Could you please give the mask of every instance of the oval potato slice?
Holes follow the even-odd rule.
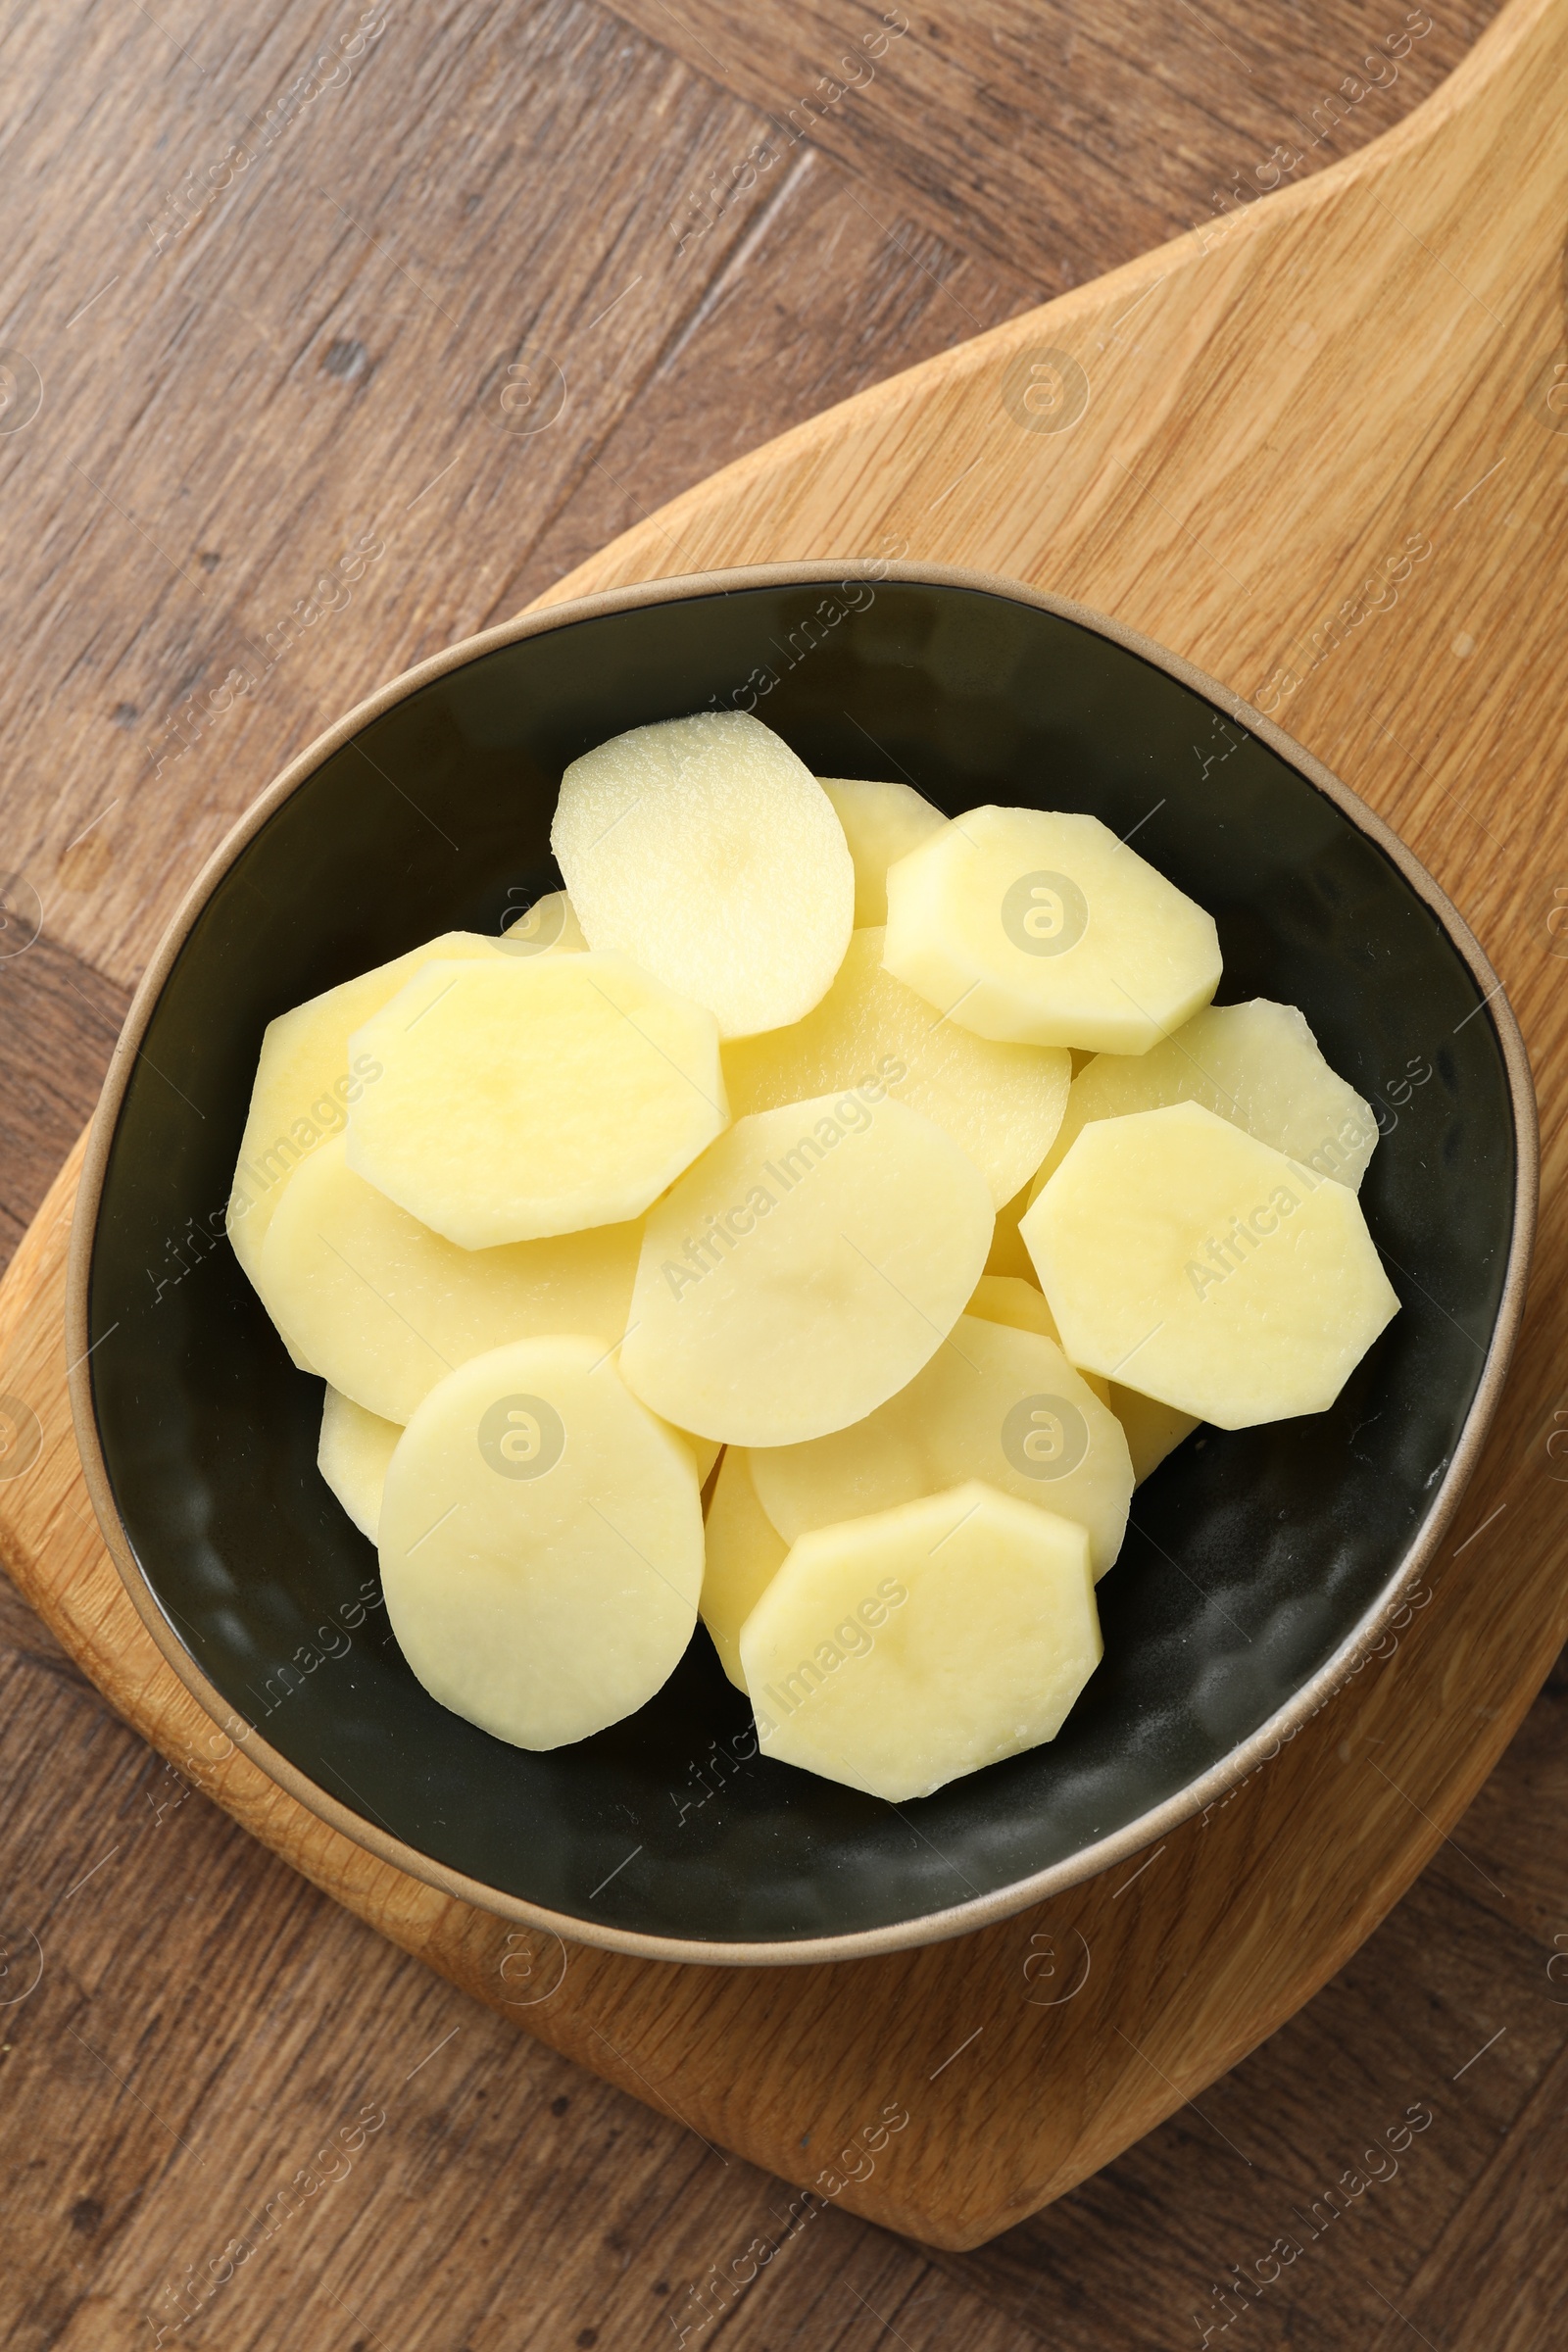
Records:
[[[226,1217],[229,1238],[244,1271],[254,1284],[264,1238],[293,1170],[324,1142],[345,1131],[349,1106],[383,1074],[371,1055],[352,1050],[354,1033],[430,960],[492,959],[502,951],[497,937],[453,931],[320,995],[271,1020],[265,1033]]]
[[[822,788],[840,817],[855,868],[855,926],[884,926],[887,914],[886,877],[889,866],[949,823],[949,818],[906,783],[869,780],[821,778]]]
[[[746,1685],[740,1662],[739,1636],[744,1622],[786,1555],[787,1547],[762,1509],[752,1480],[746,1448],[728,1447],[709,1506],[706,1530],[706,1559],[700,1610],[728,1680],[744,1692]]]
[[[497,956],[482,963],[430,962],[352,1039],[352,1052],[372,1056],[383,1074],[350,1108],[348,1165],[429,1228],[467,1250],[625,1221],[640,1214],[728,1122],[713,1016],[620,956],[589,953],[521,958]]]
[[[648,1220],[620,1368],[627,1383],[653,1410],[685,1429],[735,1445],[786,1444],[856,1421],[906,1382],[952,1330],[983,1264],[994,1222],[984,1178],[950,1137],[923,1115],[885,1098],[878,1082],[842,1095],[797,1103],[739,1120],[657,1203]]]
[[[1139,1392],[1229,1430],[1326,1409],[1398,1306],[1354,1193],[1343,1183],[1319,1177],[1195,1102],[1096,1122],[1084,1128],[1020,1226],[1069,1353],[1095,1371],[1135,1376]]]
[[[394,1447],[403,1435],[402,1425],[369,1412],[328,1384],[325,1389],[318,1460],[321,1476],[355,1526],[373,1544],[376,1539],[385,1475]]]
[[[993,807],[968,811],[889,869],[886,965],[950,1019],[988,1038],[1124,1054],[1142,1054],[1211,999],[1222,970],[1214,920],[1092,815]]]
[[[810,1013],[788,1028],[727,1045],[722,1059],[731,1111],[736,1118],[859,1084],[873,1074],[885,1080],[889,1095],[932,1119],[965,1150],[986,1177],[995,1207],[1008,1201],[1048,1152],[1068,1099],[1071,1060],[1064,1050],[996,1043],[934,1017],[929,1004],[883,968],[883,931],[856,930],[832,987]]]
[[[950,1781],[1054,1739],[1101,1658],[1102,1644],[1085,1531],[1054,1513],[974,1482],[804,1536],[793,1547],[741,1629],[740,1653],[763,1753],[897,1803],[929,1794]]]
[[[626,1330],[642,1235],[641,1221],[599,1226],[578,1233],[474,1250],[461,1249],[420,1223],[348,1166],[344,1137],[337,1137],[300,1168],[266,1236],[257,1288],[279,1325],[295,1331],[329,1384],[371,1413],[404,1424],[438,1382],[466,1359],[514,1340],[563,1333],[595,1337],[605,1349],[617,1347]]]
[[[390,1622],[414,1675],[440,1703],[514,1745],[544,1750],[582,1739],[635,1711],[660,1689],[678,1662],[694,1630],[703,1575],[703,1527],[696,1470],[688,1447],[630,1396],[596,1342],[574,1337],[520,1341],[471,1360],[448,1376],[421,1403],[394,1451],[384,1487],[378,1539],[382,1583]]]
[[[855,871],[841,823],[822,787],[780,737],[748,712],[710,711],[631,729],[574,760],[565,771],[550,839],[579,920],[593,949],[623,952],[677,992],[710,1008],[725,1039],[770,1029],[801,1018],[826,992],[847,948],[854,917]]]
[[[1051,1339],[965,1314],[933,1358],[908,1386],[860,1422],[803,1445],[753,1449],[749,1462],[759,1497],[778,1533],[790,1544],[811,1529],[883,1509],[973,1479],[1085,1526],[1097,1576],[1105,1573],[1119,1552],[1134,1482],[1126,1440],[1118,1421]]]
[[[1326,1061],[1300,1009],[1263,999],[1233,1005],[1207,1006],[1143,1055],[1102,1054],[1093,1057],[1071,1084],[1065,1117],[1032,1186],[1035,1199],[1086,1123],[1193,1100],[1312,1170],[1358,1190],[1379,1135],[1372,1108]]]

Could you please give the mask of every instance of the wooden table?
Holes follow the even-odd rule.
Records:
[[[13,658],[1,715],[10,945],[41,936],[0,961],[0,1216],[11,1247],[86,1114],[131,982],[200,858],[276,766],[375,680],[520,605],[691,479],[826,404],[1143,250],[1210,211],[1213,189],[1266,175],[1330,90],[1344,119],[1297,172],[1381,130],[1453,64],[1486,18],[1323,9],[1309,32],[1283,7],[1067,13],[1002,0],[991,24],[891,11],[546,6],[500,19],[454,7],[436,24],[290,8],[263,27],[180,6],[37,17],[8,33],[12,261],[0,441]],[[230,2239],[303,2171],[323,2185],[180,2333],[211,2344],[408,2348],[662,2341],[690,2285],[777,2229],[785,2191],[467,2004],[254,1846],[127,1733],[3,1587],[5,1812],[0,2031],[7,2342],[95,2351],[172,2329],[190,2275],[220,2279]],[[1560,1828],[1568,1774],[1558,1679],[1441,1859],[1337,1983],[1223,2082],[1091,2183],[975,2255],[931,2257],[831,2210],[798,2230],[722,2322],[736,2343],[1050,2344],[1090,2348],[1226,2340],[1218,2284],[1288,2237],[1305,2249],[1242,2319],[1260,2343],[1523,2347],[1560,2342],[1568,1886]],[[547,434],[498,432],[484,419],[520,334],[557,356],[568,405]],[[1308,2238],[1313,2200],[1407,2109],[1431,2118],[1339,2230]],[[1392,87],[1356,77],[1367,45],[1407,23],[1414,37]],[[850,37],[875,71],[839,98],[830,74]],[[237,701],[224,680],[264,649],[259,689]]]

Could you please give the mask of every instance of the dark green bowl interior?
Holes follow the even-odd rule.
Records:
[[[1298,1691],[1379,1599],[1419,1533],[1470,1408],[1500,1301],[1512,1226],[1516,1146],[1500,1042],[1465,960],[1395,863],[1299,771],[1162,669],[1083,624],[975,589],[901,581],[852,589],[773,584],[588,617],[483,655],[407,696],[322,763],[248,843],[203,906],[155,1007],[113,1137],[91,1264],[92,1391],[114,1494],[142,1572],[176,1636],[227,1701],[307,1778],[369,1823],[486,1886],[610,1930],[723,1944],[836,1936],[891,1927],[1015,1884],[1135,1822],[1209,1771]],[[1263,995],[1301,1005],[1332,1064],[1376,1104],[1385,1130],[1361,1198],[1404,1308],[1327,1414],[1186,1443],[1138,1494],[1123,1557],[1100,1589],[1105,1660],[1056,1741],[900,1809],[750,1754],[749,1714],[700,1629],[673,1680],[638,1715],[577,1745],[539,1755],[512,1748],[443,1710],[414,1681],[378,1608],[376,1560],[316,1473],[321,1384],[294,1371],[220,1231],[264,1025],[281,1010],[451,926],[490,929],[557,881],[547,837],[564,763],[633,723],[752,701],[817,773],[905,777],[952,813],[986,801],[1092,810],[1215,915],[1225,956],[1224,1002]]]

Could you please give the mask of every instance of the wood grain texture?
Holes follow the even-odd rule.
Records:
[[[1491,12],[1458,8],[1438,21],[1424,9],[1333,7],[1295,15],[1290,24],[1231,0],[1163,13],[1077,9],[1061,0],[999,0],[982,15],[947,0],[923,7],[814,4],[740,17],[721,0],[615,0],[615,13],[763,111],[769,125],[754,168],[760,175],[808,137],[855,171],[859,200],[885,220],[876,192],[892,182],[927,225],[1059,293],[1102,271],[1107,259],[1144,252],[1226,206],[1308,174],[1374,136],[1434,88]],[[714,154],[696,159],[671,215],[685,236],[723,217],[746,157]],[[1150,113],[1152,83],[1165,102]]]
[[[0,1266],[9,1258],[76,1138],[96,1097],[128,1004],[128,993],[44,936],[0,961]]]
[[[200,858],[281,760],[375,678],[521,601],[714,463],[1063,283],[926,209],[929,193],[813,133],[775,187],[603,321],[584,304],[564,337],[574,462],[538,492],[543,442],[438,482],[339,609],[299,632],[262,685],[154,777],[142,742],[213,680],[215,623],[266,633],[340,551],[312,537],[322,512],[374,520],[411,439],[429,430],[445,459],[490,447],[494,428],[459,396],[490,363],[490,312],[447,300],[475,263],[475,222],[508,214],[481,265],[548,301],[602,223],[626,287],[666,238],[667,205],[788,108],[783,88],[748,103],[714,63],[676,69],[695,13],[684,0],[630,56],[587,39],[604,15],[534,10],[506,24],[452,7],[387,31],[347,85],[301,113],[251,178],[256,202],[198,222],[161,258],[208,263],[210,278],[147,285],[79,362],[80,339],[122,288],[69,326],[185,168],[203,166],[355,19],[290,7],[239,33],[228,14],[158,8],[185,58],[137,16],[97,27],[68,12],[4,33],[14,130],[7,339],[35,351],[51,405],[0,457],[9,555],[0,601],[12,623],[3,858],[37,881],[50,929],[124,985]],[[4,1612],[7,1884],[57,1905],[44,1934],[57,1971],[14,2013],[0,2164],[9,2190],[6,2329],[26,2344],[129,2342],[160,2294],[205,2263],[223,2198],[282,2186],[339,2116],[329,2093],[393,2041],[418,2059],[459,2020],[480,2056],[447,2090],[461,2037],[414,2078],[398,2122],[235,2278],[198,2342],[426,2345],[662,2340],[671,2298],[740,2254],[783,2192],[695,2143],[441,1987],[153,1764],[16,1603]],[[812,2341],[1015,2344],[1014,2308],[1054,2344],[1197,2341],[1189,2314],[1227,2262],[1248,2263],[1273,2214],[1246,2201],[1252,2174],[1185,2110],[1106,2173],[962,2267],[963,2288],[839,2210],[819,2213],[724,2319],[736,2345]],[[1544,1699],[1457,1836],[1506,1900],[1447,1852],[1329,1991],[1200,2103],[1241,2141],[1241,2117],[1276,2139],[1282,2183],[1308,2202],[1373,2112],[1367,2086],[1418,2095],[1427,2074],[1397,2063],[1408,2036],[1440,2016],[1462,2061],[1509,2015],[1510,2034],[1457,2087],[1474,2087],[1557,1988],[1544,1971],[1568,1916],[1558,1827],[1565,1793],[1561,1696]],[[1392,2294],[1435,2343],[1489,2342],[1535,2247],[1562,2225],[1548,2153],[1529,2132],[1536,2040],[1447,2168],[1404,2167],[1387,2227],[1370,2199],[1248,2315],[1261,2342],[1372,2341]],[[1176,12],[1192,49],[1137,9],[1100,16],[1066,60],[1033,37],[1064,21],[1031,10],[1023,61],[1068,105],[1122,122],[1122,182],[1135,200],[1178,147],[1196,157],[1195,198],[1287,130],[1247,111],[1261,67],[1276,106],[1383,26],[1344,4],[1317,11]],[[1145,226],[1088,189],[1075,149],[1037,106],[1028,136],[1064,201],[1085,277],[1183,224],[1179,209]],[[348,334],[319,336],[320,255],[289,158],[305,156],[370,235]],[[58,979],[0,1032],[0,1079],[30,1088],[34,1036],[79,1115],[94,1072]],[[1478,19],[1448,16],[1340,135],[1361,138],[1456,56]],[[411,296],[396,262],[454,311],[453,371],[415,365]],[[68,393],[78,466],[117,418],[119,525],[60,460]],[[1461,778],[1507,800],[1510,698],[1480,693],[1505,758],[1461,748]],[[1544,830],[1520,943],[1544,957],[1557,849]],[[5,1158],[8,1209],[35,1205],[49,1154]],[[1214,25],[1254,70],[1222,84],[1197,62]],[[190,573],[155,626],[157,556],[146,530]],[[75,836],[128,780],[107,859]],[[1555,2341],[1539,2302],[1520,2297],[1508,2344]],[[74,2023],[117,2071],[84,2060],[45,1997],[69,1985]],[[772,8],[748,14],[745,43],[786,39],[796,28]],[[152,1824],[74,1893],[124,1825],[120,1808]],[[589,135],[572,82],[585,60],[599,74]],[[196,480],[210,529],[175,540]],[[628,311],[635,320],[607,368],[587,364]],[[1106,48],[1138,69],[1111,107]],[[1496,537],[1502,585],[1523,573],[1515,542]],[[199,2165],[146,2112],[149,2100],[202,2156]],[[1347,643],[1361,666],[1390,616]],[[1361,784],[1353,759],[1288,720]],[[511,2128],[476,2128],[487,2088]]]
[[[1443,1855],[1331,1987],[1222,2082],[1096,2180],[977,2253],[944,2258],[948,2268],[1052,2341],[1069,2346],[1170,2345],[1230,2342],[1245,2318],[1248,2341],[1320,2352],[1365,2343],[1390,2352],[1404,2334],[1390,2302],[1435,2345],[1554,2344],[1548,2314],[1561,2284],[1540,2246],[1563,2226],[1566,2204],[1549,2134],[1532,2124],[1532,2106],[1560,2075],[1568,2033],[1546,1947],[1563,1907],[1561,1882],[1532,1934],[1509,1918],[1517,1891],[1502,1815],[1517,1803],[1531,1744],[1556,1755],[1560,1799],[1567,1683],[1559,1670],[1527,1731]],[[1391,2149],[1385,2134],[1415,2105],[1433,2119],[1403,2149]]]

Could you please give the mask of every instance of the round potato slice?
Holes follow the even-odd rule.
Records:
[[[946,825],[949,819],[911,787],[902,782],[822,778],[822,788],[840,817],[855,867],[855,926],[884,926],[887,914],[886,877],[889,866]]]
[[[345,1131],[349,1106],[383,1075],[374,1057],[350,1046],[355,1032],[431,960],[494,959],[502,947],[497,937],[453,931],[305,1003],[271,1021],[266,1029],[226,1218],[228,1236],[245,1272],[254,1284],[265,1235],[294,1169],[324,1142]]]
[[[351,1107],[348,1165],[414,1216],[463,1249],[475,1250],[625,1221],[642,1213],[728,1121],[713,1017],[620,956],[593,953],[521,958],[497,956],[482,963],[431,962],[350,1041],[353,1053],[370,1055],[383,1074]]]
[[[376,1540],[383,1487],[392,1452],[403,1434],[402,1424],[370,1413],[328,1384],[325,1390],[318,1461],[321,1476],[355,1526],[373,1544]]]
[[[703,1525],[695,1467],[689,1449],[629,1395],[595,1341],[559,1337],[517,1342],[462,1365],[424,1398],[397,1446],[385,1482],[378,1538],[382,1582],[390,1622],[414,1675],[440,1703],[514,1745],[544,1750],[581,1739],[632,1713],[659,1690],[679,1661],[694,1629],[703,1574]]]
[[[986,1184],[974,1164],[935,1123],[886,1096],[877,1080],[846,1094],[793,1104],[739,1120],[656,1205],[648,1220],[620,1370],[631,1389],[666,1420],[730,1445],[778,1445],[817,1435],[858,1419],[906,1382],[951,1331],[984,1262],[993,1223]]]
[[[883,932],[873,928],[855,932],[834,983],[816,1008],[791,1027],[726,1046],[722,1059],[731,1109],[736,1118],[858,1084],[872,1074],[884,1079],[889,1095],[926,1115],[953,1137],[983,1171],[996,1206],[1010,1200],[1050,1147],[1069,1095],[1070,1058],[1064,1050],[994,1043],[933,1014],[930,1004],[883,968]]]
[[[740,1629],[788,1551],[757,1498],[745,1447],[727,1447],[709,1508],[706,1530],[706,1559],[700,1610],[728,1680],[744,1692],[746,1685],[740,1662],[739,1640]]]
[[[889,869],[885,964],[953,1021],[990,1039],[1141,1054],[1210,1000],[1222,972],[1217,934],[1211,917],[1091,815],[985,806],[961,816]]]
[[[637,728],[602,744],[565,768],[551,842],[583,929],[593,949],[621,951],[674,990],[710,1008],[725,1039],[767,1030],[801,1018],[826,992],[847,948],[854,917],[855,872],[842,826],[822,787],[779,736],[748,713],[710,711]]]
[[[1102,1645],[1085,1532],[1073,1522],[972,1481],[955,1489],[803,1536],[765,1589],[740,1633],[740,1653],[763,1753],[896,1803],[928,1794],[956,1778],[1054,1739],[1101,1659]]]
[[[1255,999],[1236,1005],[1207,1006],[1145,1054],[1099,1054],[1073,1079],[1064,1119],[1033,1184],[1031,1198],[1037,1197],[1085,1124],[1193,1100],[1312,1170],[1358,1189],[1379,1135],[1371,1106],[1328,1065],[1302,1013],[1297,1007]]]
[[[1318,1176],[1194,1102],[1092,1123],[1085,1127],[1020,1226],[1070,1355],[1107,1377],[1135,1377],[1139,1392],[1229,1430],[1326,1409],[1398,1305],[1352,1190]]]
[[[1097,1577],[1111,1567],[1121,1545],[1134,1480],[1125,1435],[1112,1413],[1049,1338],[965,1314],[933,1358],[907,1387],[859,1423],[803,1445],[754,1449],[749,1460],[759,1499],[780,1535],[792,1544],[810,1529],[860,1516],[973,1479],[1084,1526]]]
[[[348,1166],[344,1137],[337,1137],[301,1167],[267,1235],[257,1285],[274,1319],[294,1333],[330,1384],[372,1413],[405,1424],[432,1388],[460,1363],[513,1340],[564,1332],[594,1337],[605,1349],[617,1347],[626,1330],[642,1235],[641,1221],[595,1227],[567,1235],[473,1250],[460,1248],[420,1223]]]

